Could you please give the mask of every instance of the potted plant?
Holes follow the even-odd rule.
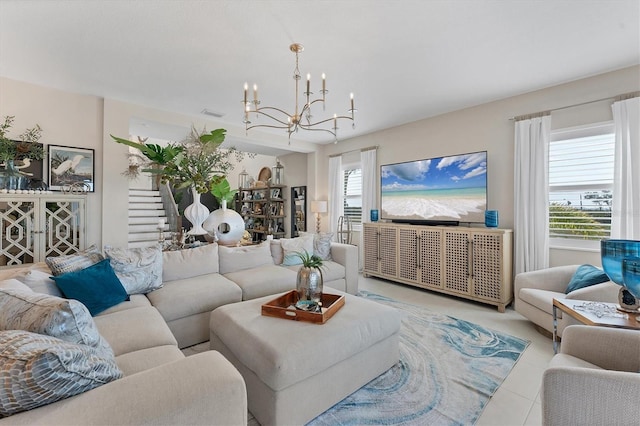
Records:
[[[0,172],[0,188],[5,189],[25,189],[27,182],[27,178],[25,173],[20,172],[20,168],[28,167],[30,160],[40,160],[44,158],[44,151],[42,145],[37,143],[41,136],[42,128],[38,125],[27,130],[19,136],[20,142],[10,139],[7,134],[13,125],[14,116],[5,116],[4,123],[0,124],[0,162],[4,167]],[[17,161],[23,162],[19,167],[15,162]]]
[[[209,216],[209,211],[200,201],[200,194],[208,192],[213,180],[225,177],[234,166],[230,159],[235,156],[236,161],[242,161],[245,154],[232,147],[228,148],[219,148],[225,139],[226,129],[216,129],[208,133],[204,130],[200,133],[193,127],[185,140],[178,143],[171,143],[164,147],[134,142],[111,135],[115,142],[138,148],[151,164],[136,168],[140,171],[160,176],[161,181],[171,184],[175,189],[190,188],[193,196],[193,203],[185,209],[184,215],[193,224],[193,228],[188,233],[192,235],[203,235],[207,233],[202,227],[202,222]],[[126,174],[132,175],[131,166]]]
[[[297,252],[296,255],[302,260],[302,265],[298,271],[296,283],[296,290],[298,294],[298,300],[296,303],[296,308],[307,311],[320,311],[322,303],[323,279],[322,271],[323,261],[318,255],[309,254],[306,250],[303,252]]]

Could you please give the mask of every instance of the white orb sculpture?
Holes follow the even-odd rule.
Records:
[[[228,246],[233,246],[238,244],[242,238],[245,230],[245,224],[241,215],[234,210],[226,208],[226,203],[223,202],[222,207],[210,213],[202,226],[210,236],[214,237],[218,244]]]

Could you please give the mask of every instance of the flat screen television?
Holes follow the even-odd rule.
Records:
[[[381,211],[380,218],[395,222],[456,225],[461,222],[468,223],[484,222],[484,215],[487,203],[487,151],[403,162],[381,166]]]

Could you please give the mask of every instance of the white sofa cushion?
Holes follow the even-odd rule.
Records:
[[[0,363],[3,367],[0,371],[0,417],[7,416],[54,402],[89,390],[122,377],[122,373],[118,367],[113,356],[105,357],[103,353],[87,345],[70,343],[53,337],[20,330],[0,331]]]
[[[173,281],[165,282],[164,287],[147,295],[153,306],[159,310],[165,321],[169,322],[178,319],[210,311],[224,304],[237,302],[242,300],[242,291],[236,284],[219,274],[209,274]]]
[[[219,248],[218,244],[208,244],[203,246],[194,248],[175,251],[163,251],[162,278],[163,282],[171,281],[209,274],[219,273]]]
[[[163,262],[163,257],[161,247],[157,245],[152,247],[131,248],[131,249],[106,246],[104,248],[105,255],[109,258],[111,265],[116,275],[129,295],[138,294],[145,294],[161,287],[163,283],[163,272],[162,268]]]
[[[220,273],[224,275],[235,272],[242,271],[261,266],[274,264],[270,248],[270,242],[268,241],[252,246],[230,247],[219,246],[220,268]]]
[[[138,307],[95,317],[93,318],[100,333],[110,344],[116,357],[123,354],[162,345],[172,345],[177,346],[177,342],[158,310],[152,307]]]
[[[225,274],[225,277],[237,284],[242,290],[242,300],[249,300],[264,296],[295,289],[296,285],[296,272],[285,267],[274,265],[263,265],[253,268]]]

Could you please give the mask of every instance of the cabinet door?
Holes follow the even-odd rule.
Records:
[[[399,240],[398,275],[401,278],[413,281],[418,283],[418,270],[419,266],[418,259],[418,240],[419,242],[418,231],[414,228],[401,228],[398,230]]]
[[[470,248],[469,233],[450,230],[444,230],[445,248],[445,273],[444,288],[448,290],[463,294],[470,294]]]
[[[442,288],[442,231],[438,229],[428,229],[419,231],[419,238],[418,253],[420,276],[419,280],[420,284],[430,287]]]
[[[502,234],[473,233],[473,269],[472,273],[473,277],[473,294],[479,297],[499,301],[503,298],[502,292],[504,287],[503,282],[502,246],[503,238]]]
[[[380,273],[389,276],[393,277],[397,276],[397,263],[398,247],[397,238],[398,232],[397,228],[391,227],[380,227],[379,231],[380,233],[379,244],[380,266]]]
[[[17,265],[39,261],[38,255],[39,247],[39,240],[37,236],[39,229],[37,210],[38,205],[37,200],[30,201],[14,200],[7,200],[0,202],[0,228],[2,234],[0,240],[0,266]]]
[[[378,240],[378,226],[364,224],[363,228],[364,230],[363,238],[364,246],[364,261],[363,268],[365,272],[375,273],[379,273],[379,263]]]
[[[45,229],[44,230],[45,239],[44,250],[44,257],[73,254],[84,248],[84,233],[85,205],[84,200],[42,200]]]

